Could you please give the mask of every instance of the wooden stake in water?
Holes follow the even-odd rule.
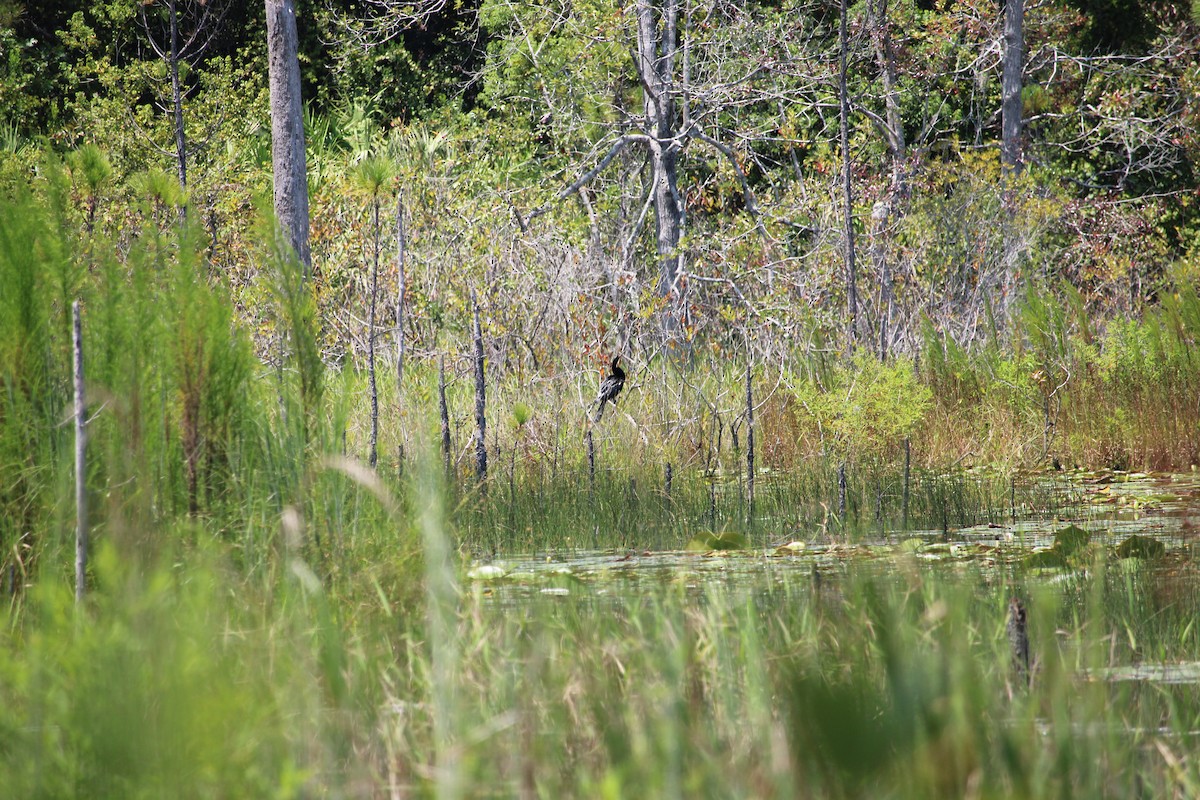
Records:
[[[595,474],[595,460],[593,435],[590,425],[585,432],[585,437],[586,454],[589,472],[589,492],[594,494]]]
[[[846,523],[847,503],[847,489],[846,466],[844,460],[839,466],[837,475],[838,485],[838,512],[839,520],[844,528]]]
[[[86,481],[86,458],[87,424],[80,308],[79,301],[72,303],[73,331],[74,414],[75,422],[75,485],[77,521],[75,570],[76,576],[76,602],[82,602],[85,593],[88,540]]]
[[[716,517],[717,513],[716,502],[716,475],[711,473],[708,477],[709,501],[709,524],[711,528],[715,529],[716,525]]]
[[[476,456],[477,476],[483,493],[486,494],[487,468],[486,427],[486,392],[484,355],[478,302],[474,291],[472,291],[472,302],[474,309],[474,354],[476,405],[475,412],[477,429]]]
[[[902,499],[902,524],[903,530],[907,531],[908,527],[910,488],[910,479],[911,445],[910,440],[907,436],[904,441],[904,452],[905,454]]]
[[[1016,523],[1015,508],[1015,473],[1010,479],[1010,521],[1014,524]]]

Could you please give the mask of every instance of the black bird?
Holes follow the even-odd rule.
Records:
[[[606,403],[611,402],[615,405],[616,398],[622,390],[625,382],[625,373],[618,364],[621,356],[617,355],[612,359],[611,372],[601,383],[597,397],[593,404],[598,406],[593,420],[598,423]]]

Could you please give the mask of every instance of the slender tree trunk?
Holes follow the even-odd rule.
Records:
[[[878,353],[881,361],[885,361],[888,355],[889,341],[889,329],[893,308],[894,291],[892,273],[887,255],[887,247],[886,243],[891,212],[890,206],[886,200],[881,200],[874,205],[871,218],[870,249],[871,259],[880,279],[879,332]]]
[[[302,265],[306,279],[311,271],[311,254],[309,246],[309,205],[307,183],[304,129],[294,0],[266,0],[267,36],[274,186],[274,205],[277,222],[288,244]]]
[[[852,351],[857,344],[858,334],[858,303],[856,283],[851,164],[849,136],[849,118],[850,104],[847,85],[848,38],[847,29],[848,0],[841,0],[839,31],[839,97],[840,119],[840,144],[842,151],[842,167],[844,214],[844,257],[846,276],[848,325],[848,350]]]
[[[879,329],[879,359],[886,360],[890,343],[889,339],[894,297],[893,274],[888,256],[888,239],[892,218],[907,191],[905,170],[906,152],[906,139],[899,101],[898,82],[895,55],[888,18],[888,0],[875,0],[869,8],[873,44],[884,90],[885,112],[885,133],[892,167],[892,180],[887,197],[876,203],[872,211],[871,258],[880,282]]]
[[[1016,522],[1015,507],[1015,474],[1010,477],[1010,522],[1015,525]]]
[[[180,58],[178,17],[176,0],[169,0],[168,5],[170,20],[170,55],[169,64],[171,76],[178,178],[181,186],[186,189],[187,185],[187,164],[186,141],[182,102],[182,91],[179,73],[179,62]],[[181,217],[186,217],[187,205],[185,201],[180,210]]]
[[[375,361],[376,313],[380,248],[380,203],[377,193],[373,199],[372,212],[373,239],[374,243],[368,325],[368,371],[371,402],[371,422],[369,460],[370,465],[373,469],[377,463],[378,431],[379,414],[378,409],[378,392]]]
[[[846,464],[844,461],[839,464],[837,475],[838,487],[838,514],[840,522],[844,528],[846,524],[847,504],[847,485]]]
[[[400,397],[399,391],[403,382],[405,347],[404,325],[405,321],[406,287],[406,238],[403,208],[403,190],[397,192],[396,209],[397,264],[397,282],[395,336],[395,360],[397,391],[397,397]]]
[[[752,522],[754,518],[755,486],[755,443],[754,420],[754,409],[752,387],[752,370],[750,361],[748,359],[745,370],[747,437],[747,484],[748,520]]]
[[[74,413],[75,423],[75,491],[77,523],[76,528],[76,552],[75,559],[76,603],[83,601],[86,589],[86,572],[88,556],[88,532],[86,484],[86,460],[87,426],[81,317],[79,301],[75,301],[72,306],[73,328]]]
[[[869,11],[871,18],[871,29],[877,63],[883,83],[886,127],[885,134],[891,159],[893,185],[890,189],[891,195],[903,194],[905,181],[904,166],[906,155],[906,139],[900,106],[895,51],[891,37],[888,15],[888,0],[874,0],[875,4]]]
[[[441,446],[445,473],[448,480],[451,474],[451,442],[450,425],[446,395],[445,359],[444,354],[439,354],[439,375],[438,384],[439,412],[441,428]]]
[[[484,493],[487,491],[487,474],[488,466],[486,442],[486,392],[484,354],[478,301],[473,290],[472,299],[474,310],[474,367],[476,400],[475,413],[477,429],[476,454],[477,477]]]
[[[589,478],[589,493],[594,495],[595,487],[595,458],[593,433],[590,425],[585,432],[585,447]]]

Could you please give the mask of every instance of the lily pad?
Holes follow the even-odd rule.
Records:
[[[1032,553],[1023,561],[1026,567],[1038,569],[1064,569],[1067,565],[1067,556],[1056,547]]]
[[[1128,537],[1116,548],[1116,554],[1121,558],[1134,558],[1151,560],[1162,557],[1165,553],[1166,547],[1161,541],[1136,534]]]
[[[481,565],[471,569],[466,576],[471,580],[480,581],[498,580],[506,577],[507,573],[505,569],[497,565]]]
[[[702,552],[718,550],[741,550],[747,547],[747,540],[742,534],[726,531],[717,534],[705,531],[697,534],[687,545],[685,549],[693,552],[698,551]]]
[[[1054,543],[1053,548],[1066,557],[1072,556],[1087,547],[1090,542],[1091,534],[1086,530],[1074,525],[1070,525],[1054,533]]]

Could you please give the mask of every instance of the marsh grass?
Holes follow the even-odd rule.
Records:
[[[144,233],[122,250],[98,240],[82,247],[27,198],[0,203],[0,478],[0,560],[8,591],[0,612],[0,788],[16,797],[503,796],[591,797],[1126,796],[1196,793],[1197,765],[1186,757],[1200,718],[1194,687],[1103,679],[1106,668],[1197,660],[1196,568],[1186,548],[1155,564],[1113,560],[1099,549],[1093,564],[1044,581],[1012,568],[934,566],[899,553],[884,564],[813,572],[813,563],[768,560],[762,548],[792,539],[842,542],[903,536],[903,459],[893,430],[861,452],[827,445],[839,411],[830,401],[816,424],[790,399],[822,391],[762,393],[756,502],[751,509],[745,488],[740,366],[700,365],[689,375],[655,362],[634,377],[618,408],[594,429],[599,466],[593,483],[582,454],[583,408],[594,387],[574,375],[493,376],[490,488],[485,497],[469,473],[470,387],[461,375],[450,387],[455,447],[447,476],[429,443],[437,441],[434,369],[417,358],[407,366],[404,395],[382,382],[379,470],[366,469],[365,377],[321,364],[312,301],[287,259],[265,252],[263,283],[277,294],[276,318],[265,323],[273,362],[256,362],[224,292],[175,229],[175,216],[151,205]],[[1057,333],[1011,355],[944,352],[920,367],[934,400],[914,438],[907,528],[927,532],[1068,513],[1079,500],[1019,454],[987,470],[968,466],[1024,436],[1081,456],[1103,450],[1089,431],[1125,425],[1103,442],[1131,442],[1143,425],[1136,413],[1174,413],[1144,452],[1175,458],[1190,451],[1167,440],[1193,424],[1193,410],[1169,399],[1196,386],[1186,339],[1196,331],[1195,296],[1182,295],[1156,340],[1134,326],[1117,338],[1127,356],[1106,361],[1073,340],[1065,316],[1038,312]],[[470,557],[610,548],[636,551],[680,548],[700,530],[745,533],[754,569],[569,576],[517,608],[465,574]],[[69,364],[63,313],[73,291],[83,297],[92,418],[88,481],[97,548],[84,604],[75,607],[70,583],[71,453],[63,422]],[[1003,627],[1011,594],[1027,597],[1036,668],[1031,689],[1013,682]],[[1066,384],[1052,434],[1043,427],[1052,372],[1073,361],[1091,394]],[[847,515],[839,519],[837,473],[847,463]],[[832,368],[811,366],[804,380],[831,380]],[[896,369],[876,386],[909,386]],[[983,407],[988,430],[966,419]],[[862,425],[887,412],[873,403]],[[65,255],[87,252],[86,270]]]
[[[1062,590],[1031,586],[1037,673],[1031,690],[1014,684],[1003,634],[1005,597],[1015,586],[981,572],[941,573],[900,561],[890,576],[846,574],[817,590],[804,570],[766,570],[763,581],[743,584],[713,581],[697,586],[688,574],[657,584],[587,586],[529,602],[519,611],[493,603],[478,585],[462,601],[456,638],[466,657],[459,662],[455,762],[468,796],[495,795],[719,797],[806,796],[824,797],[889,796],[1125,796],[1136,789],[1156,793],[1194,775],[1164,772],[1161,751],[1186,748],[1200,708],[1189,690],[1088,680],[1082,674],[1124,656],[1109,640],[1117,622],[1132,623],[1117,586],[1102,576]],[[422,793],[422,766],[411,758],[422,750],[421,706],[396,700],[407,720],[390,747],[399,790]],[[1167,657],[1178,657],[1195,646],[1149,627],[1141,629]]]
[[[1200,779],[1184,755],[1200,722],[1194,687],[1096,678],[1111,666],[1194,659],[1197,649],[1195,577],[1185,562],[1154,566],[1097,559],[1090,570],[1056,584],[981,569],[936,567],[899,555],[888,570],[858,570],[852,563],[815,584],[807,568],[765,560],[757,577],[703,578],[684,568],[648,581],[612,574],[572,581],[568,592],[538,595],[517,607],[495,601],[487,583],[460,584],[434,490],[437,481],[412,491],[426,559],[424,596],[400,601],[381,584],[375,601],[356,596],[341,579],[328,586],[296,552],[284,553],[270,581],[249,581],[219,545],[199,543],[140,558],[105,545],[95,562],[95,584],[86,609],[75,609],[68,583],[39,584],[22,618],[7,620],[0,663],[5,709],[0,774],[16,796],[398,796],[716,797],[1021,796],[1160,796]],[[1010,672],[1004,623],[1009,594],[1027,596],[1036,666],[1028,689]],[[352,470],[335,471],[387,506]]]

